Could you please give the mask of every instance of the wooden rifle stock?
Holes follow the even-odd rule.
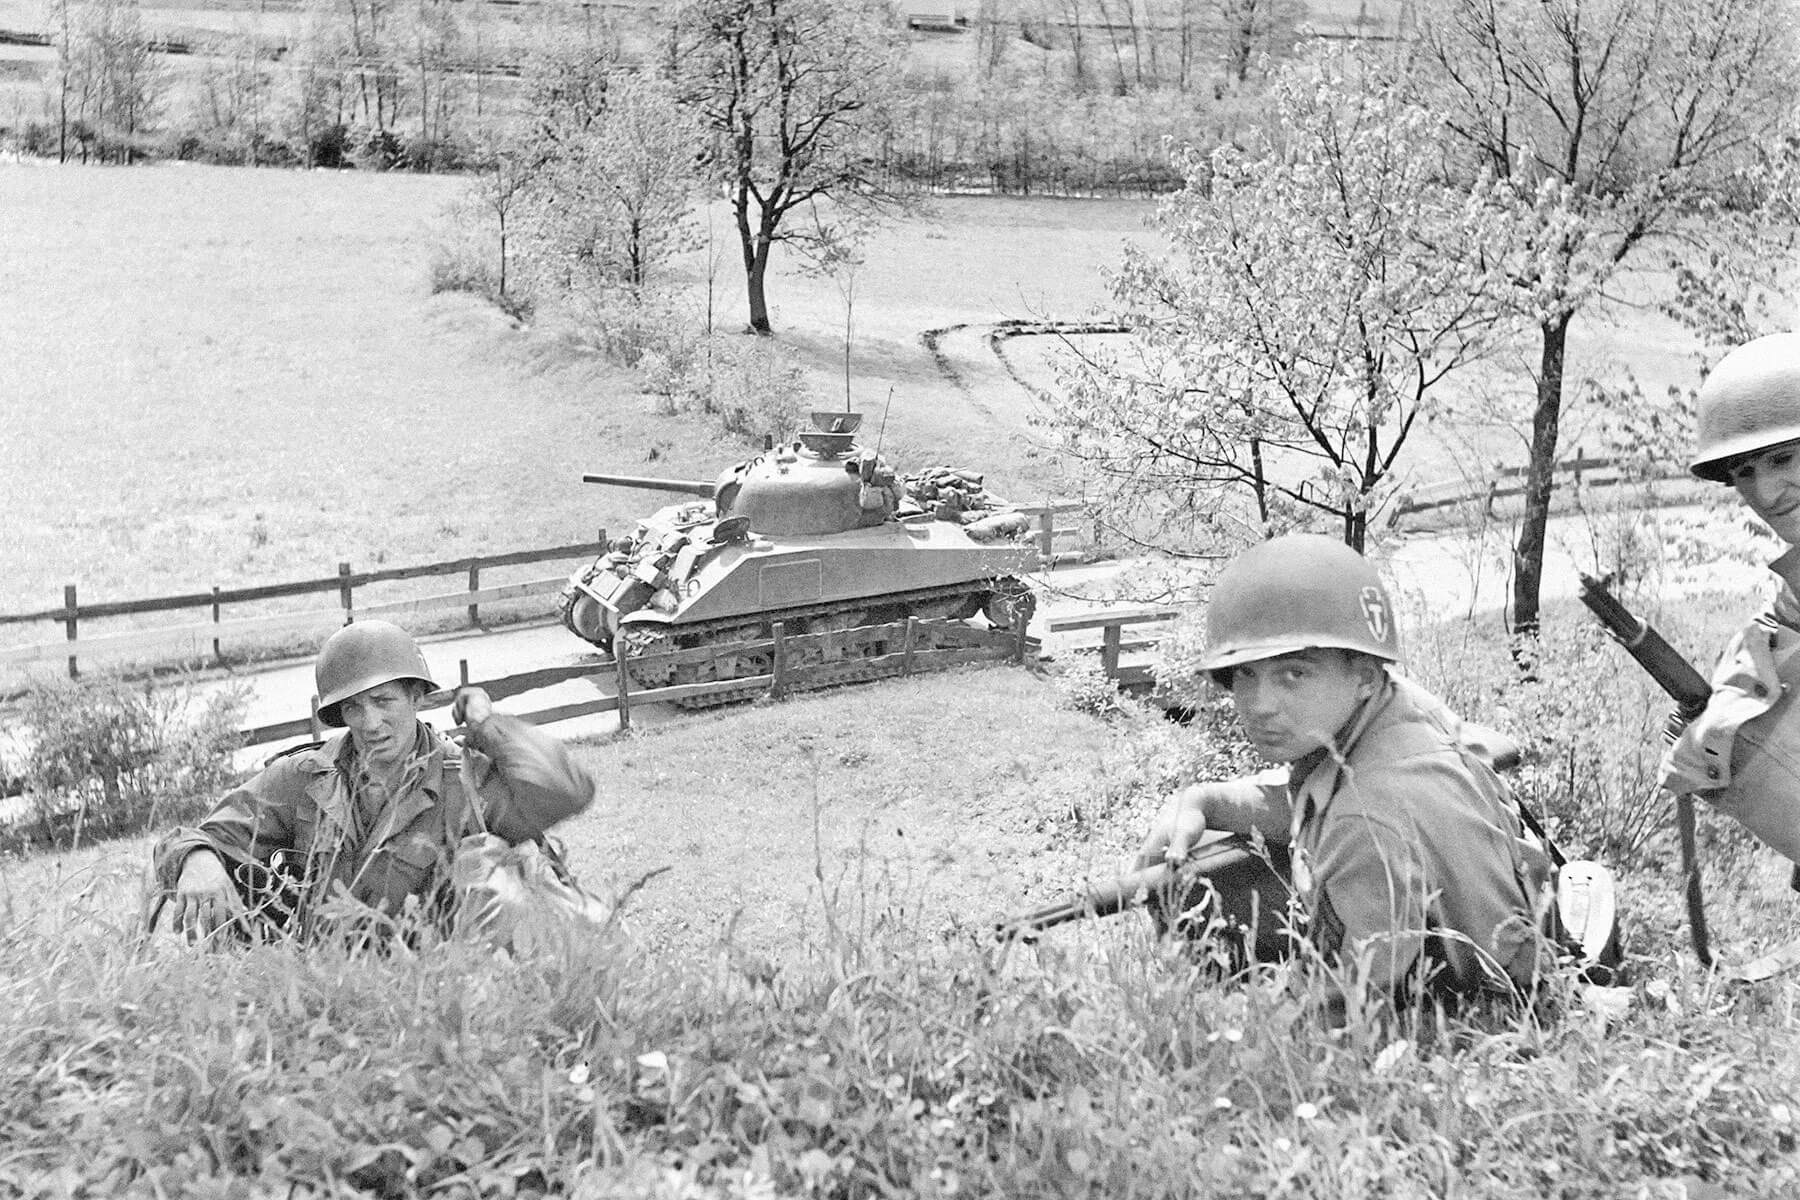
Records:
[[[1024,937],[1078,919],[1111,916],[1143,904],[1155,896],[1183,891],[1202,877],[1258,857],[1248,840],[1234,836],[1208,842],[1184,861],[1142,868],[1074,895],[1065,900],[1002,922],[997,929],[1002,938]]]
[[[1581,573],[1578,597],[1646,672],[1675,702],[1678,709],[1667,731],[1673,737],[1704,709],[1712,690],[1706,679],[1648,623],[1635,616],[1611,592],[1607,582]],[[1696,820],[1692,795],[1683,793],[1675,797],[1677,829],[1685,873],[1685,898],[1692,942],[1697,958],[1706,966],[1712,965],[1696,840]]]

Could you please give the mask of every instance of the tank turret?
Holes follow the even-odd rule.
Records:
[[[794,633],[899,622],[908,617],[966,619],[984,612],[992,623],[1008,625],[1030,610],[1032,595],[1018,576],[1036,563],[1026,517],[983,490],[979,473],[942,468],[902,481],[877,451],[857,445],[860,413],[813,412],[812,425],[795,439],[724,470],[715,483],[589,473],[584,481],[681,493],[693,497],[643,518],[629,537],[613,542],[603,556],[574,573],[564,594],[562,620],[578,636],[614,653],[639,654],[659,645],[684,647],[766,638],[777,620]],[[767,665],[734,661],[683,665],[681,683],[764,673]]]

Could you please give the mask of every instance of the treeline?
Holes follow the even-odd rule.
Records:
[[[40,157],[126,163],[147,157],[258,165],[456,170],[482,158],[526,111],[552,53],[576,45],[658,70],[673,51],[664,12],[652,8],[634,22],[595,6],[496,6],[447,0],[315,0],[260,19],[247,10],[241,30],[182,38],[189,55],[169,56],[167,32],[148,29],[138,0],[50,0],[48,37],[56,55],[44,79],[40,114],[0,133],[0,141]],[[866,150],[878,168],[899,186],[1067,194],[1153,192],[1180,185],[1166,150],[1171,141],[1209,143],[1228,137],[1259,90],[1261,69],[1307,33],[1307,8],[1296,0],[983,0],[942,7],[942,21],[915,12],[925,3],[897,7],[887,46],[903,71]]]

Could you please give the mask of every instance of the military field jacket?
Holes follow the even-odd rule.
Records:
[[[1403,677],[1392,677],[1343,730],[1337,745],[1260,775],[1205,786],[1208,826],[1288,844],[1295,892],[1307,919],[1307,937],[1330,961],[1368,953],[1372,989],[1396,992],[1423,970],[1434,968],[1436,985],[1470,993],[1529,986],[1538,968],[1538,900],[1551,875],[1548,857],[1535,840],[1524,834],[1508,789],[1483,760],[1459,741],[1460,720],[1442,701]]]
[[[1662,757],[1660,779],[1671,793],[1697,793],[1789,859],[1800,863],[1800,714],[1792,711],[1800,675],[1800,601],[1795,598],[1800,580],[1800,549],[1790,549],[1770,565],[1782,584],[1773,602],[1731,640],[1711,676],[1712,694],[1703,712],[1690,723]]]
[[[460,838],[482,827],[513,844],[540,837],[552,825],[588,807],[596,785],[559,742],[513,716],[494,713],[459,748],[421,721],[417,733],[418,769],[408,774],[408,784],[391,797],[360,838],[353,835],[349,782],[358,776],[357,756],[347,732],[282,756],[230,794],[196,827],[174,829],[158,843],[152,864],[159,886],[172,891],[188,853],[207,847],[229,864],[268,864],[278,852],[289,851],[304,863],[307,899],[314,901],[343,889],[360,902],[390,913],[400,913],[410,897],[429,904],[449,875],[449,865]]]
[[[1308,912],[1308,937],[1329,958],[1368,956],[1371,989],[1396,992],[1427,967],[1435,968],[1434,983],[1462,993],[1529,987],[1539,971],[1539,904],[1551,873],[1548,855],[1523,832],[1514,802],[1500,777],[1455,738],[1454,718],[1440,701],[1409,682],[1391,681],[1365,704],[1331,749],[1321,750],[1292,764],[1289,787],[1293,826],[1292,850],[1294,885]]]

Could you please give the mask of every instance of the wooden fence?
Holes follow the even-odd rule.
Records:
[[[1150,637],[1126,641],[1123,636],[1124,627],[1171,621],[1183,615],[1184,610],[1171,607],[1144,607],[1107,610],[1048,619],[1044,624],[1048,632],[1059,633],[1096,629],[1103,631],[1099,649],[1103,674],[1125,688],[1152,686],[1155,681],[1149,665],[1120,665],[1122,653],[1152,648],[1158,639]]]
[[[1449,480],[1412,489],[1393,510],[1394,519],[1479,503],[1490,516],[1496,501],[1524,496],[1528,467],[1495,465],[1487,482],[1469,479]],[[1557,475],[1568,476],[1577,487],[1604,488],[1645,481],[1643,477],[1628,461],[1612,458],[1583,456],[1578,449],[1576,458],[1557,463],[1554,470]],[[1659,481],[1692,479],[1685,470],[1673,468],[1654,477]]]
[[[617,711],[621,728],[629,728],[632,707],[655,703],[710,701],[764,695],[778,699],[794,692],[889,677],[908,676],[971,663],[1001,661],[1023,662],[1036,653],[1039,643],[1028,636],[1023,621],[1008,629],[982,629],[954,621],[910,618],[903,622],[810,634],[788,635],[779,621],[768,638],[649,653],[634,657],[547,668],[480,681],[470,681],[466,659],[459,665],[460,686],[479,686],[497,701],[575,680],[611,678],[614,694],[515,714],[536,725]],[[682,665],[737,660],[767,661],[770,669],[751,675],[711,681],[643,687],[641,681],[675,673]],[[246,747],[322,734],[315,696],[311,716],[242,730]],[[455,689],[446,689],[427,698],[425,709],[449,706]],[[897,647],[878,653],[862,652],[891,644]]]
[[[472,556],[419,565],[357,572],[341,561],[336,574],[298,581],[125,601],[82,603],[75,584],[66,585],[60,607],[0,616],[0,627],[36,621],[62,625],[63,639],[0,648],[0,669],[64,661],[70,678],[79,676],[81,659],[152,657],[159,660],[223,660],[225,647],[278,637],[322,636],[359,616],[403,619],[438,610],[465,607],[469,625],[478,625],[481,605],[558,593],[567,583],[567,574],[483,588],[482,570],[564,559],[592,558],[605,551],[607,539],[603,529],[594,541],[486,556]],[[1069,553],[1058,548],[1085,535],[1082,529],[1057,525],[1058,517],[1082,510],[1079,502],[1050,502],[1015,507],[1035,522],[1031,537],[1042,569],[1051,569]],[[356,591],[369,585],[442,575],[466,575],[467,588],[417,598],[357,605]],[[82,633],[82,625],[100,620],[192,609],[208,610],[208,621],[104,634]],[[316,594],[335,594],[335,605],[292,612],[225,618],[225,607]]]
[[[490,587],[480,584],[483,570],[564,559],[592,558],[606,550],[603,530],[596,541],[485,556],[473,556],[413,566],[358,572],[342,561],[335,575],[286,583],[209,591],[122,602],[81,603],[75,584],[66,585],[62,607],[25,613],[0,615],[0,626],[32,622],[52,622],[64,626],[64,640],[0,648],[0,666],[26,666],[66,659],[69,676],[77,677],[81,658],[128,657],[154,651],[157,658],[221,658],[227,642],[241,643],[275,635],[296,636],[308,633],[327,633],[359,616],[406,617],[441,609],[464,608],[471,624],[479,623],[480,606],[559,592],[566,583],[568,574]],[[357,606],[356,590],[374,584],[444,575],[465,575],[467,588],[422,597]],[[82,636],[82,622],[191,609],[209,609],[209,621],[107,634]],[[336,594],[336,605],[307,610],[224,619],[225,606],[322,593]]]

